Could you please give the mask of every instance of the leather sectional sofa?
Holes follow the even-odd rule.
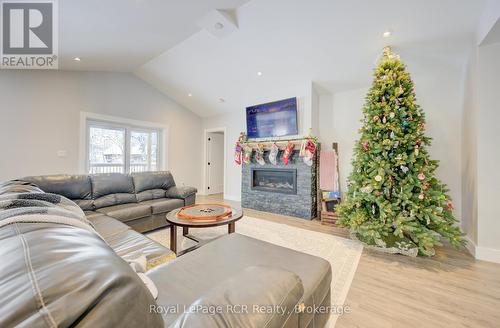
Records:
[[[97,234],[71,225],[48,222],[18,222],[2,225],[3,210],[11,209],[11,205],[0,207],[0,293],[0,327],[237,327],[324,327],[329,317],[331,268],[325,260],[238,234],[227,235],[179,258],[168,249],[139,233],[166,225],[165,213],[176,207],[194,203],[196,189],[187,187],[177,187],[169,171],[131,175],[115,175],[31,177],[0,184],[0,205],[7,194],[23,193],[27,199],[33,193],[46,193],[62,195],[78,204],[94,227]],[[147,274],[158,290],[158,296],[155,300],[128,262],[144,255],[147,260]]]

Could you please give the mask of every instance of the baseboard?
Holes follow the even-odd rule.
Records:
[[[469,236],[465,236],[465,238],[467,242],[466,248],[472,256],[477,259],[496,263],[500,263],[500,250],[485,247],[477,246],[472,240]]]
[[[477,256],[476,255],[476,250],[477,246],[476,245],[471,238],[467,235],[466,234],[465,238],[467,242],[466,247],[466,248],[473,257]]]
[[[241,197],[240,195],[236,196],[234,195],[224,194],[224,199],[234,201],[240,202],[241,201]]]
[[[498,263],[500,263],[500,250],[491,248],[476,246],[475,253],[475,258],[481,260]]]

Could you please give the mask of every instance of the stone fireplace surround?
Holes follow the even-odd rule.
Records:
[[[316,189],[315,164],[312,166],[307,166],[299,156],[299,151],[295,150],[291,156],[287,166],[279,159],[277,165],[271,164],[268,159],[269,152],[267,150],[264,155],[265,161],[265,165],[261,165],[256,162],[253,153],[250,164],[242,164],[242,207],[268,212],[296,217],[310,220],[316,216]],[[287,192],[273,191],[252,187],[253,181],[253,175],[251,171],[266,169],[272,171],[286,170],[289,171],[296,171],[296,192]],[[277,157],[281,158],[282,151],[280,151]]]

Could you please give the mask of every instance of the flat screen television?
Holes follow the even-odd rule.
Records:
[[[246,108],[247,131],[248,138],[269,138],[286,136],[298,134],[297,113],[297,98],[291,98],[269,103],[252,106]]]

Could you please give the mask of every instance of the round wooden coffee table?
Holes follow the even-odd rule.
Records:
[[[242,218],[243,214],[242,210],[239,208],[230,207],[231,213],[230,215],[216,219],[186,219],[178,216],[179,212],[182,208],[170,211],[166,216],[167,222],[171,224],[170,229],[170,248],[178,257],[186,253],[194,250],[212,240],[203,240],[194,236],[189,233],[189,228],[205,228],[228,225],[228,234],[235,233],[235,222]],[[183,227],[183,236],[197,242],[196,245],[187,249],[177,252],[177,227]],[[203,206],[202,210],[209,212],[213,210],[214,213],[222,211],[219,205],[215,204],[208,204]]]

